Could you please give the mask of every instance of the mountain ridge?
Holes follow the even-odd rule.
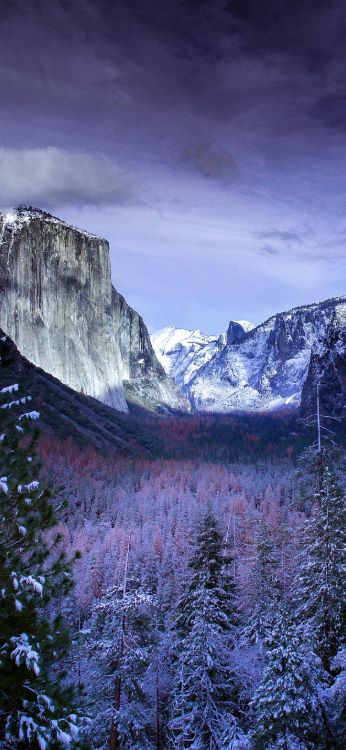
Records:
[[[236,321],[230,322],[224,345],[217,351],[211,352],[209,358],[199,366],[193,362],[193,352],[187,365],[192,376],[184,380],[184,372],[180,372],[179,386],[197,411],[229,412],[234,411],[262,411],[286,408],[307,410],[307,403],[312,404],[314,398],[308,390],[316,387],[317,377],[322,380],[327,378],[327,366],[334,384],[335,410],[342,412],[346,402],[346,378],[343,374],[346,348],[345,336],[346,322],[346,295],[295,307],[271,316],[249,330],[240,330]],[[312,358],[315,362],[314,376],[308,376]],[[329,347],[336,357],[327,357]],[[174,366],[169,370],[176,377]]]

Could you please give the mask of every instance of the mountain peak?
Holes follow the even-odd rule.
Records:
[[[228,344],[232,344],[237,342],[243,339],[247,332],[251,331],[256,326],[248,321],[240,320],[235,321],[231,320],[229,324],[226,336],[227,342]]]
[[[9,207],[3,208],[0,212],[0,220],[2,223],[2,236],[6,230],[14,232],[20,231],[24,226],[37,219],[38,219],[57,225],[61,225],[87,237],[99,239],[96,235],[86,230],[76,227],[44,210],[39,208],[28,205],[20,205],[13,207]]]
[[[166,372],[171,375],[179,386],[183,390],[199,368],[206,364],[220,347],[220,337],[216,335],[212,335],[206,334],[200,330],[177,328],[173,326],[168,326],[151,335],[151,341],[157,357]]]
[[[28,206],[19,206],[0,215],[0,316],[2,327],[13,340],[24,357],[75,390],[94,397],[118,410],[127,411],[129,402],[151,409],[189,409],[188,402],[183,398],[176,385],[165,373],[154,353],[144,321],[112,286],[108,241],[69,225],[44,211]]]

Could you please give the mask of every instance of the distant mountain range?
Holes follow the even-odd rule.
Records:
[[[321,396],[328,404],[328,409],[334,413],[342,413],[346,402],[346,296],[296,308],[286,312],[277,314],[258,326],[240,321],[231,321],[226,336],[207,336],[200,331],[166,328],[150,337],[157,355],[165,369],[175,380],[195,410],[208,412],[259,411],[300,408],[305,412],[315,409],[317,381],[320,383]]]
[[[216,336],[206,334],[198,329],[192,330],[169,326],[150,336],[152,343],[158,359],[166,371],[175,381],[182,390],[187,390],[187,386],[191,382],[198,371],[229,343],[243,338],[245,332],[252,330],[256,326],[248,321],[231,321],[227,333]]]
[[[27,363],[37,366],[46,378],[51,375],[78,397],[90,396],[120,412],[145,409],[154,412],[257,412],[293,409],[307,413],[314,410],[318,382],[323,401],[331,413],[342,414],[346,400],[346,297],[341,297],[279,313],[258,326],[242,320],[232,320],[225,334],[211,336],[200,331],[169,327],[149,337],[145,323],[112,285],[108,242],[64,222],[38,209],[20,207],[0,215],[0,327],[12,340]]]

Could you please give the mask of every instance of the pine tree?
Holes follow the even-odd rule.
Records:
[[[321,486],[315,497],[315,504],[310,517],[306,521],[303,536],[300,561],[300,567],[297,585],[297,617],[305,633],[305,638],[311,639],[317,654],[321,657],[325,671],[331,672],[331,661],[344,641],[345,637],[345,603],[346,543],[346,509],[345,494],[338,485],[329,469],[323,468]]]
[[[72,584],[70,568],[63,555],[54,550],[61,540],[57,534],[49,548],[45,539],[46,532],[56,523],[50,492],[39,482],[39,465],[35,453],[38,433],[29,426],[39,415],[29,407],[30,397],[20,396],[18,385],[3,387],[0,393],[0,419],[1,423],[0,446],[0,585],[1,599],[0,624],[0,747],[52,749],[61,748],[73,744],[73,738],[77,736],[76,717],[71,710],[72,693],[58,669],[58,665],[65,657],[67,645],[67,634],[60,616],[51,622],[45,613],[55,594],[67,592]],[[4,337],[1,341],[1,363],[3,367],[8,355],[7,342]]]
[[[262,518],[259,526],[249,583],[250,593],[247,604],[246,613],[246,624],[243,630],[243,640],[249,643],[262,645],[268,630],[271,625],[275,611],[279,593],[278,588],[278,567],[269,528]]]
[[[318,695],[318,685],[320,678],[320,668],[318,659],[303,647],[286,603],[281,603],[277,608],[276,615],[271,630],[267,631],[265,639],[266,663],[263,678],[252,700],[252,707],[255,713],[255,728],[253,732],[253,750],[314,750],[324,748],[321,717],[321,708]]]
[[[335,676],[333,684],[325,690],[323,696],[326,707],[326,714],[328,718],[328,728],[333,739],[336,750],[343,750],[346,746],[346,648],[342,647],[332,661],[331,665]]]
[[[153,712],[145,687],[154,641],[155,627],[153,622],[155,615],[155,601],[153,596],[144,590],[136,576],[127,577],[126,591],[122,588],[114,587],[107,590],[101,598],[94,603],[90,617],[85,626],[88,669],[91,662],[91,672],[86,672],[86,677],[92,684],[86,687],[88,699],[93,705],[97,704],[97,718],[89,725],[88,736],[94,747],[109,747],[109,735],[114,747],[129,750],[136,747],[148,750],[154,747],[153,742],[154,731],[152,725]]]
[[[231,655],[238,619],[236,609],[236,590],[229,571],[231,559],[225,555],[221,536],[214,517],[209,512],[201,525],[197,538],[195,550],[189,565],[191,579],[187,584],[179,605],[179,613],[176,624],[176,666],[169,725],[171,747],[177,749],[210,750],[226,747],[227,737],[230,727],[236,723],[235,706],[237,688],[235,676],[231,664]]]

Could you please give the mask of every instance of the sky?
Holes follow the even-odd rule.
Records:
[[[346,293],[346,5],[338,0],[83,0],[0,0],[0,205],[29,204],[47,210],[69,222],[109,239],[114,285],[143,316],[151,332],[170,324],[215,333],[225,331],[230,319],[245,319],[258,323],[278,311]]]

